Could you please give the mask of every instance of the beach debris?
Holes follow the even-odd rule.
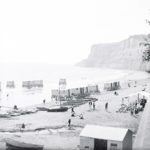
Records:
[[[80,119],[84,119],[82,112],[79,116]]]

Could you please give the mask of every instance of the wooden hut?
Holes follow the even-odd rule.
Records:
[[[110,91],[117,90],[121,88],[120,83],[119,81],[114,81],[116,82],[112,82],[104,83],[104,90]]]
[[[128,130],[130,129],[121,128],[109,127],[93,125],[86,125],[85,127],[80,134],[80,150],[132,150],[132,131]]]

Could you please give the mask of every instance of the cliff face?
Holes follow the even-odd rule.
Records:
[[[78,64],[79,66],[90,67],[104,67],[122,69],[128,69],[141,70],[150,71],[150,61],[149,56],[147,60],[146,58],[147,56],[145,55],[149,55],[149,51],[148,53],[146,52],[150,47],[149,42],[150,44],[150,35],[136,35],[132,36],[127,39],[120,42],[115,43],[103,44],[93,45],[91,51],[91,52],[87,59],[84,60]]]

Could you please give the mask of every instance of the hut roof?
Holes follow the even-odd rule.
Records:
[[[128,129],[123,128],[109,127],[104,126],[92,125],[86,125],[85,127],[80,134],[80,136],[88,137],[92,138],[101,139],[108,140],[119,141],[123,141],[126,134],[127,134],[128,130]]]

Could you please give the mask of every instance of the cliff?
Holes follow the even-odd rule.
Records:
[[[84,60],[77,64],[80,66],[89,67],[104,67],[120,69],[128,69],[139,70],[150,71],[150,34],[148,35],[137,35],[131,36],[127,39],[120,42],[104,44],[101,44],[93,45],[91,49],[91,52],[87,59]]]

